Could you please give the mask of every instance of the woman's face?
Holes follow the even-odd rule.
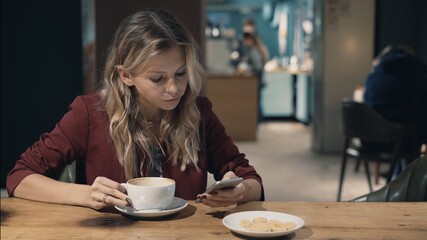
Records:
[[[152,57],[146,65],[140,75],[133,77],[125,77],[126,74],[120,73],[122,79],[127,86],[135,86],[140,95],[140,102],[146,111],[147,117],[156,117],[160,110],[173,110],[178,104],[181,98],[184,94],[186,90],[188,82],[188,76],[186,67],[185,54],[183,49],[178,46],[174,46],[174,47]]]

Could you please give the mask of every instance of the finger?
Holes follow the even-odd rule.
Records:
[[[99,186],[97,190],[103,194],[109,195],[111,197],[118,200],[125,201],[128,197],[128,196],[117,189],[115,189],[105,186]]]
[[[100,204],[105,206],[107,204],[107,200],[108,196],[107,194],[104,194],[100,192],[93,192],[92,195],[92,199],[98,203],[100,203]]]
[[[207,199],[203,199],[202,203],[208,206],[213,207],[226,207],[232,205],[236,205],[237,203],[233,201],[219,201],[211,199],[205,198]]]
[[[124,186],[123,186],[119,183],[108,178],[104,177],[97,177],[95,181],[102,184],[100,185],[102,185],[106,186],[110,188],[117,189],[125,190]]]
[[[93,198],[101,205],[101,207],[108,205],[116,205],[125,206],[130,205],[130,200],[127,195],[122,192],[119,188],[124,188],[121,184],[104,177],[97,177],[92,185]]]
[[[111,195],[105,194],[106,193],[97,192],[96,196],[96,200],[101,203],[105,206],[106,205],[115,205],[126,206],[130,204],[125,200],[119,199]]]
[[[110,196],[106,194],[105,193],[102,199],[102,203],[105,204],[107,204],[107,198]]]
[[[231,203],[236,203],[240,201],[243,197],[243,195],[242,194],[234,196],[226,196],[214,194],[202,194],[204,195],[203,202],[214,203],[216,204],[214,205],[222,205],[217,203],[220,203],[218,202]],[[229,203],[228,205],[230,205]]]
[[[224,174],[223,179],[237,178],[235,177],[237,177],[233,171],[228,171],[228,172]]]
[[[103,204],[108,205],[126,206],[130,205],[129,204],[129,202],[119,199],[116,198],[110,195],[104,194],[101,201],[102,201]]]
[[[125,186],[121,184],[119,184],[118,190],[121,191],[121,192],[126,194],[127,192],[127,190]]]
[[[244,191],[245,193],[245,188],[243,184],[240,184],[234,188],[230,189],[221,189],[216,191],[216,193],[210,195],[214,198],[212,199],[223,198],[233,198],[237,199],[238,198],[243,197]]]
[[[124,187],[121,184],[104,177],[97,177],[96,181],[92,186],[94,190],[111,196],[118,199],[125,200],[129,197],[122,191]]]
[[[208,201],[217,202],[231,202],[235,203],[239,202],[242,198],[244,196],[238,195],[240,196],[230,197],[208,197],[202,200],[205,201],[207,199]]]

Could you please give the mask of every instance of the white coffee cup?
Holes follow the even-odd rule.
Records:
[[[171,179],[167,178],[159,177],[142,177],[128,180],[127,183],[121,184],[126,187],[127,193],[129,197],[132,202],[133,207],[137,210],[163,209],[173,201],[175,190],[175,181]]]

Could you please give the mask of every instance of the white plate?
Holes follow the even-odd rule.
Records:
[[[179,211],[185,208],[188,204],[188,202],[180,198],[174,197],[173,202],[164,208],[166,209],[140,210],[135,210],[131,208],[127,208],[116,206],[114,207],[120,212],[130,216],[146,218],[153,217],[158,217],[170,215]]]
[[[228,215],[222,221],[224,225],[232,231],[246,236],[253,237],[276,237],[286,235],[296,231],[301,228],[304,224],[304,220],[299,217],[292,215],[279,212],[263,211],[243,211],[245,212],[240,212]],[[245,219],[251,220],[256,217],[264,217],[270,220],[274,219],[279,220],[283,222],[287,222],[291,221],[296,224],[295,228],[290,230],[285,231],[273,232],[260,232],[250,231],[240,226],[240,220]]]

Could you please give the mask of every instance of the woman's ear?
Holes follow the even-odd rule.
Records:
[[[118,69],[117,69],[121,79],[124,83],[125,85],[129,86],[133,86],[134,84],[133,80],[131,79],[130,75],[127,70],[126,70],[121,66],[119,66]]]

